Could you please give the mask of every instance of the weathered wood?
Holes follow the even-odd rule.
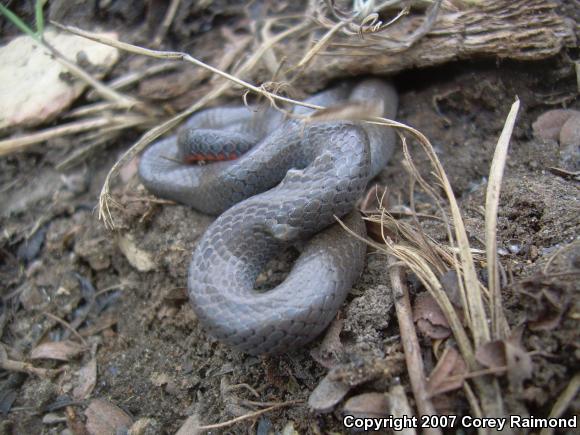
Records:
[[[577,46],[573,20],[558,15],[556,3],[550,0],[488,0],[466,10],[455,12],[441,10],[431,30],[410,48],[402,50],[394,48],[393,40],[404,41],[406,36],[421,25],[423,17],[404,18],[386,30],[384,35],[368,35],[363,38],[356,36],[335,38],[327,52],[318,54],[305,73],[309,81],[324,83],[335,77],[362,74],[391,74],[412,68],[433,66],[456,60],[491,58],[527,61],[544,59],[557,54],[565,46]]]

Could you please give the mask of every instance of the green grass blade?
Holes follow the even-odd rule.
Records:
[[[24,33],[38,40],[39,36],[25,23],[15,14],[9,9],[5,5],[0,4],[0,13],[3,15],[19,29]]]
[[[44,20],[43,9],[45,4],[47,0],[36,0],[35,5],[35,15],[36,31],[36,35],[41,39],[44,32]]]

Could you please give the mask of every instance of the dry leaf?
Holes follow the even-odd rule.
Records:
[[[476,354],[476,358],[479,363],[488,368],[498,368],[506,367],[505,345],[503,340],[494,340],[496,341],[491,341],[478,348]]]
[[[535,136],[541,139],[548,140],[558,140],[562,128],[567,120],[579,112],[573,110],[563,109],[557,109],[553,110],[549,110],[538,117],[536,121],[531,125]]]
[[[559,138],[560,144],[564,147],[568,146],[577,147],[580,143],[580,111],[576,111],[564,124],[560,132]],[[574,154],[577,156],[577,150]],[[575,148],[576,150],[579,148]]]
[[[131,427],[133,422],[130,416],[118,407],[110,402],[100,399],[93,399],[85,411],[86,421],[86,429],[90,435],[115,435],[121,431],[126,431]]]
[[[318,412],[324,413],[332,411],[335,405],[342,400],[351,388],[352,387],[343,382],[332,379],[333,373],[329,372],[326,376],[311,393],[308,402],[309,406],[314,410]]]
[[[451,333],[446,317],[433,297],[427,292],[423,292],[416,297],[413,308],[413,319],[417,326],[417,329],[423,334],[433,339],[446,339]]]
[[[457,308],[461,308],[462,306],[460,291],[458,279],[457,271],[452,269],[447,271],[441,275],[440,280],[441,284],[451,303]]]
[[[405,388],[397,383],[391,386],[388,393],[389,395],[389,414],[393,416],[393,418],[409,418],[414,416],[414,412],[409,403]],[[416,433],[413,427],[396,432],[400,435],[415,435]]]
[[[171,379],[168,374],[164,373],[161,373],[155,372],[150,376],[150,380],[154,386],[160,387],[167,384],[171,381]]]
[[[340,358],[344,352],[344,348],[340,339],[340,335],[343,325],[343,318],[337,317],[330,325],[321,343],[317,348],[313,349],[310,353],[314,360],[316,361],[324,367],[328,369],[332,368],[339,362]]]
[[[552,330],[559,326],[564,314],[569,304],[568,297],[554,290],[547,288],[543,288],[535,297],[538,303],[536,316],[532,313],[527,314],[532,317],[528,323],[529,329],[533,331],[548,330]]]
[[[66,406],[65,411],[66,418],[67,422],[67,427],[69,431],[76,435],[87,435],[87,430],[81,415],[79,415],[80,411],[76,408],[72,406]]]
[[[486,367],[500,370],[507,369],[507,376],[511,387],[513,391],[517,391],[521,390],[523,381],[531,377],[533,367],[530,355],[525,350],[521,344],[521,328],[515,330],[512,336],[505,340],[497,340],[489,342],[477,349],[476,358],[479,363]]]
[[[445,393],[462,387],[464,380],[464,375],[467,374],[467,367],[464,360],[455,348],[447,347],[429,377],[427,387],[427,391],[430,397]]]
[[[107,312],[103,313],[89,325],[80,329],[79,332],[81,336],[86,337],[98,334],[98,333],[111,327],[118,322],[118,313],[114,312]]]
[[[366,393],[355,396],[351,398],[345,403],[343,411],[347,414],[362,418],[366,417],[371,418],[376,418],[387,417],[389,414],[390,403],[387,394],[374,392],[372,393]]]
[[[522,300],[528,321],[528,328],[533,331],[544,330],[553,330],[559,326],[564,315],[571,305],[573,293],[565,288],[567,287],[560,281],[549,277],[543,274],[537,274],[523,280],[518,283],[519,291],[524,297]]]
[[[199,428],[201,425],[201,423],[198,415],[195,413],[187,418],[175,435],[195,435],[205,433],[205,431],[201,431]]]
[[[287,423],[282,430],[281,435],[300,435],[300,433],[296,430],[294,426],[294,422],[291,421]]]
[[[68,340],[63,340],[65,341],[43,343],[34,348],[31,352],[30,359],[52,359],[62,361],[68,361],[77,356],[86,349],[78,343]]]
[[[133,239],[129,234],[125,234],[118,237],[117,241],[119,248],[132,266],[141,272],[145,272],[153,270],[157,267],[151,257],[150,253],[137,247]]]
[[[96,384],[97,378],[97,365],[96,358],[92,357],[90,361],[78,371],[78,382],[76,386],[73,391],[73,395],[74,399],[80,401],[85,399],[89,397],[93,390]]]
[[[155,420],[150,418],[141,418],[134,423],[128,431],[127,435],[142,435],[155,433],[157,428],[156,425],[157,425]]]
[[[9,413],[14,403],[18,396],[18,391],[9,387],[4,386],[2,391],[0,391],[0,414],[5,415]]]
[[[67,419],[65,415],[54,413],[48,413],[43,416],[42,421],[43,424],[48,425],[56,424],[60,423],[67,422]]]
[[[514,330],[511,337],[505,341],[505,346],[506,358],[508,370],[508,380],[513,391],[521,391],[523,387],[523,381],[532,377],[533,365],[531,357],[521,343],[523,328],[521,327]]]

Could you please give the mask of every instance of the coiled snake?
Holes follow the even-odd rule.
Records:
[[[251,354],[277,353],[294,349],[312,340],[330,323],[364,266],[365,244],[346,234],[335,222],[335,216],[345,218],[345,223],[360,234],[364,234],[364,225],[358,212],[352,212],[356,201],[362,196],[369,180],[383,168],[389,157],[396,137],[392,129],[348,121],[304,122],[298,119],[285,119],[281,113],[272,109],[253,112],[246,107],[209,109],[194,115],[182,128],[178,135],[154,143],[142,156],[139,172],[143,184],[154,194],[186,204],[202,212],[219,216],[197,243],[189,269],[188,286],[190,298],[197,316],[209,333],[237,349]],[[385,117],[394,118],[397,107],[397,96],[393,87],[380,79],[367,79],[358,83],[344,82],[307,100],[315,105],[330,106],[346,100],[356,101],[379,100]],[[269,260],[279,251],[302,240],[308,240],[286,279],[269,292],[254,291],[255,279]],[[233,157],[251,147],[241,158],[204,165],[186,164],[204,154],[209,161]],[[300,107],[293,111],[299,115],[309,114],[310,110]],[[217,142],[222,148],[212,149]]]

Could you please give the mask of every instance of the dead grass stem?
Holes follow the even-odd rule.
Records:
[[[566,410],[577,395],[580,389],[580,373],[577,373],[570,382],[558,398],[549,414],[549,418],[557,418],[561,417]],[[540,435],[550,435],[554,433],[554,428],[545,428],[540,431]]]
[[[103,128],[115,126],[119,128],[127,128],[146,123],[151,120],[140,115],[119,115],[117,116],[101,116],[93,118],[85,119],[79,121],[61,125],[19,137],[7,139],[0,141],[0,156],[2,156],[25,150],[34,145],[55,138]]]
[[[485,243],[487,260],[488,282],[491,299],[491,305],[490,309],[492,330],[494,339],[503,339],[509,337],[509,328],[504,317],[501,298],[500,281],[497,253],[497,216],[499,205],[499,198],[510,138],[512,134],[520,104],[518,98],[512,106],[497,144],[491,166],[486,196],[485,213]]]
[[[471,377],[475,388],[474,392],[466,391],[473,411],[496,417],[503,415],[503,403],[497,379],[492,376],[485,376],[475,358],[475,351],[493,338],[505,337],[509,331],[503,312],[501,300],[499,272],[497,255],[496,226],[500,187],[510,139],[519,107],[518,99],[512,106],[497,144],[490,172],[485,211],[486,231],[486,256],[490,279],[490,290],[478,280],[473,254],[459,207],[446,174],[431,144],[425,136],[408,128],[399,130],[412,132],[420,147],[427,156],[433,169],[430,175],[435,178],[435,183],[427,181],[417,169],[407,146],[406,138],[401,134],[406,168],[411,176],[410,199],[413,212],[415,184],[430,196],[437,207],[446,226],[449,246],[443,246],[425,234],[418,219],[414,217],[411,223],[399,222],[380,205],[380,214],[368,216],[367,220],[379,226],[384,244],[365,239],[368,244],[387,254],[389,265],[393,264],[392,257],[396,258],[413,272],[433,297],[444,313],[462,356],[467,364],[469,371],[479,375]],[[467,326],[467,330],[463,325],[441,284],[440,277],[449,268],[455,270],[457,274],[463,313]],[[397,243],[388,237],[386,231],[399,237]],[[445,194],[445,199],[441,198],[434,186],[439,187]],[[401,330],[405,324],[405,319],[399,319]],[[392,125],[392,123],[383,123],[377,120],[377,124]],[[488,311],[485,307],[485,301],[490,306]],[[398,284],[393,288],[396,295]],[[413,339],[403,337],[403,341]],[[415,397],[418,403],[422,399]]]

